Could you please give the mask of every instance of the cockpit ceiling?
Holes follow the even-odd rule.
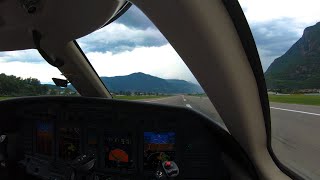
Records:
[[[32,31],[35,30],[41,33],[42,37],[41,42],[41,46],[58,46],[86,35],[98,29],[111,19],[126,2],[125,0],[79,0],[75,1],[67,0],[56,0],[52,1],[46,0],[0,0],[0,51],[18,50],[35,48],[32,35]]]

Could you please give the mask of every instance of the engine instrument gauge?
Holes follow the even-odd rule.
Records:
[[[104,145],[105,151],[105,167],[108,168],[132,168],[133,166],[132,153],[132,137],[130,133],[114,133],[106,132],[105,135],[105,141]]]

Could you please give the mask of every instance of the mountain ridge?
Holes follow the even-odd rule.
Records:
[[[163,93],[168,94],[189,93],[204,93],[203,89],[198,85],[184,80],[174,79],[164,79],[154,76],[140,72],[136,72],[125,76],[101,77],[102,82],[106,85],[111,92],[129,91],[132,92],[142,92]]]
[[[292,45],[288,51],[278,58],[274,60],[265,73],[265,77],[268,89],[320,89],[320,25],[320,21],[314,25],[306,28],[305,29],[301,38],[297,42]]]

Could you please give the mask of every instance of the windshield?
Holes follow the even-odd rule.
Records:
[[[149,19],[136,7],[132,6],[130,9],[114,22],[84,37],[77,40],[79,45],[115,99],[125,99],[187,107],[201,112],[225,127],[219,115],[194,76],[175,50],[161,33]]]
[[[319,165],[320,161],[320,142],[318,139],[320,136],[319,126],[320,127],[320,60],[320,10],[319,12],[320,1],[316,0],[295,1],[289,0],[283,0],[279,1],[275,0],[239,0],[248,21],[255,40],[262,64],[267,85],[270,104],[272,135],[272,148],[279,160],[286,166],[306,179],[320,179]]]

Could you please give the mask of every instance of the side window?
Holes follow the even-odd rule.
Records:
[[[22,50],[18,51],[14,51],[0,52],[0,100],[16,97],[30,96],[49,95],[77,95],[76,91],[72,87],[66,88],[60,88],[54,85],[52,78],[64,78],[59,71],[59,70],[49,65],[41,56],[37,50]]]
[[[319,165],[320,161],[320,142],[318,139],[320,136],[320,44],[320,13],[318,9],[320,2],[316,0],[300,1],[281,1],[267,0],[263,1],[241,0],[240,2],[250,26],[260,55],[268,90],[270,105],[272,132],[272,147],[279,160],[286,166],[306,179],[320,179]]]

